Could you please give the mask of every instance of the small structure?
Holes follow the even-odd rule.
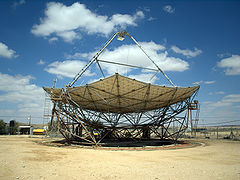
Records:
[[[32,135],[33,131],[33,127],[29,125],[25,126],[19,126],[19,133],[22,134]]]
[[[46,133],[45,129],[33,129],[33,135],[45,135]]]
[[[203,131],[201,130],[198,131],[197,126],[199,119],[200,105],[198,101],[199,100],[194,100],[194,101],[188,104],[188,117],[191,124],[191,134],[192,136],[194,132],[194,136],[196,136],[196,132],[198,132]],[[193,112],[195,112],[195,118],[193,118]]]

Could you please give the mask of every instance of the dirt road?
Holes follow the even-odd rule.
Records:
[[[0,179],[6,180],[11,179],[52,179],[62,180],[77,179],[95,180],[102,179],[106,180],[111,179],[141,179],[146,180],[150,179],[169,180],[192,180],[197,179],[205,180],[212,179],[235,180],[240,179],[240,142],[208,140],[204,141],[207,145],[190,148],[166,150],[142,151],[117,151],[99,150],[69,147],[52,147],[39,144],[35,142],[37,138],[29,138],[26,136],[0,136]]]

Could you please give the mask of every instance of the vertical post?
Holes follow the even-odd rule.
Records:
[[[218,125],[217,127],[217,140],[218,138]]]
[[[193,128],[192,115],[192,110],[190,108],[190,116],[191,130],[191,137],[193,134]]]
[[[51,118],[50,123],[50,127],[53,128],[54,114],[56,114],[56,103],[54,103],[53,106]]]
[[[233,130],[231,125],[231,129],[230,138],[233,139],[234,137],[234,135]]]
[[[175,133],[175,121],[173,121],[173,133]]]
[[[61,111],[59,107],[57,119],[57,134],[59,134],[59,127],[60,119],[60,115]]]
[[[53,88],[57,88],[56,87],[57,78],[54,78]]]
[[[31,123],[31,114],[28,119],[29,121],[29,126]]]

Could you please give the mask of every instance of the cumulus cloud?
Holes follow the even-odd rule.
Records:
[[[176,53],[181,54],[187,57],[188,58],[196,57],[197,56],[201,54],[202,52],[202,51],[196,48],[193,49],[195,50],[184,49],[180,49],[180,48],[176,46],[172,46],[171,49],[172,50]]]
[[[156,68],[153,64],[139,48],[135,45],[130,44],[128,45],[123,45],[115,48],[111,50],[107,49],[105,51],[98,59],[103,60],[121,63],[150,68]],[[169,57],[167,51],[163,51],[166,49],[163,45],[156,44],[156,43],[152,41],[150,42],[139,42],[144,49],[147,53],[163,71],[177,71],[181,72],[187,70],[189,66],[189,64],[185,61],[179,58],[171,57]],[[105,63],[101,62],[102,68],[108,72],[108,74],[112,74],[116,72],[123,74],[128,73],[131,69],[124,66],[118,66]],[[90,52],[91,53],[86,53],[80,54],[82,53],[74,54],[80,57],[86,57],[91,58],[94,53]]]
[[[2,109],[3,112],[4,110],[5,115],[10,115],[14,116],[21,115],[31,115],[41,117],[43,113],[44,92],[42,88],[30,82],[33,78],[32,76],[23,76],[19,75],[13,76],[6,74],[4,74],[0,73],[0,102],[4,103],[5,104],[11,104],[8,106],[12,106],[16,107],[10,110],[8,109]]]
[[[171,14],[175,12],[175,7],[174,9],[171,5],[167,5],[163,7],[163,10],[166,12]]]
[[[8,46],[1,42],[0,43],[0,58],[2,55],[2,57],[10,59],[11,58],[16,58],[17,56],[15,51],[11,49],[8,48]]]
[[[224,71],[226,75],[240,75],[240,56],[238,55],[233,55],[230,57],[222,59],[219,63],[218,61],[217,65],[218,67],[226,69]]]
[[[4,74],[0,73],[0,91],[5,92],[7,92],[7,94],[3,95],[0,96],[0,101],[6,100],[5,101],[17,102],[21,102],[32,101],[32,100],[37,101],[38,98],[35,98],[35,94],[37,97],[42,91],[42,89],[35,85],[30,83],[30,80],[34,79],[33,78],[32,76],[23,76],[19,75],[15,76],[11,76],[7,74]]]
[[[56,61],[48,65],[48,67],[44,70],[48,72],[48,73],[57,75],[61,77],[67,77],[72,78],[87,64],[83,61],[77,60],[69,60],[65,61]],[[88,76],[92,76],[96,73],[90,73],[89,69],[88,71],[86,71],[84,75]]]
[[[149,82],[154,73],[158,70],[153,63],[146,56],[137,45],[131,44],[125,44],[111,49],[107,49],[98,57],[99,63],[106,76],[112,75],[116,72],[120,74],[147,82]],[[96,53],[96,51],[92,52],[87,52],[81,53],[77,52],[72,55],[65,55],[67,60],[63,61],[56,61],[48,65],[45,69],[48,73],[55,74],[61,77],[67,77],[72,78],[87,64],[88,60],[92,58]],[[139,42],[144,49],[147,53],[163,71],[176,71],[181,72],[186,70],[189,68],[189,64],[185,61],[179,58],[172,57],[168,56],[166,49],[164,46],[151,41],[152,42]],[[127,66],[123,66],[115,64],[103,62],[104,61],[125,64],[143,67],[148,68],[155,69],[155,71],[147,70],[136,71],[136,68]],[[92,76],[101,73],[97,67],[94,72],[93,69],[89,69],[83,74],[87,76]],[[151,81],[152,83],[156,80],[155,77]],[[144,75],[135,75],[139,73]],[[98,77],[94,76],[94,80]],[[70,60],[74,58],[76,60]]]
[[[134,15],[124,14],[115,14],[110,17],[97,14],[88,9],[85,5],[77,2],[71,5],[72,6],[67,6],[61,3],[51,2],[47,4],[45,12],[45,17],[40,19],[40,24],[36,24],[32,27],[31,32],[38,36],[49,37],[52,35],[57,36],[63,38],[65,42],[70,42],[75,39],[80,39],[81,37],[80,32],[84,32],[90,34],[96,34],[94,33],[100,34],[106,36],[118,28],[125,28],[128,26],[137,26],[137,20],[144,18],[144,13],[141,11],[137,11]]]

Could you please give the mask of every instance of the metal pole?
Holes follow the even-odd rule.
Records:
[[[174,88],[175,86],[168,76],[163,72],[160,68],[151,58],[145,51],[141,46],[129,33],[125,32],[126,34],[127,35],[132,39],[143,52],[148,58],[156,67],[167,79],[172,85]]]
[[[115,33],[111,39],[105,43],[105,44],[102,49],[99,50],[93,57],[85,67],[83,68],[82,69],[74,78],[67,86],[67,87],[71,87],[82,75],[88,68],[98,57],[104,50],[112,41],[120,32],[116,32],[118,33]]]
[[[138,66],[127,64],[116,62],[101,60],[99,59],[96,61],[106,63],[119,65],[131,67],[136,68],[145,69],[158,72],[158,69],[149,68],[145,67]]]
[[[31,123],[31,114],[28,119],[29,119],[29,126]]]
[[[193,134],[193,127],[192,114],[192,110],[190,108],[190,115],[191,129],[191,137]]]
[[[57,78],[54,78],[53,88],[57,88],[56,87]]]

